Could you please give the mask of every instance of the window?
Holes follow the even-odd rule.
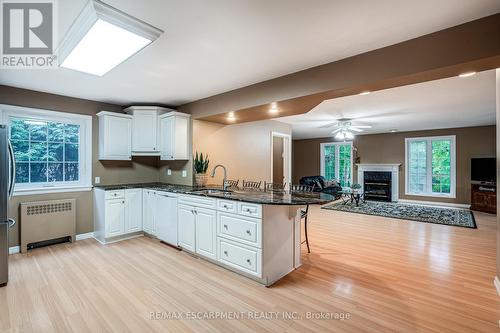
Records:
[[[444,136],[440,137],[408,138],[406,140],[406,195],[442,196],[454,198],[456,189],[455,181],[455,163],[456,159],[455,152],[455,136]]]
[[[16,176],[15,195],[30,194],[76,190],[91,189],[91,117],[58,112],[8,106],[0,106],[3,122],[8,126],[10,139],[14,152],[16,164]]]
[[[350,186],[352,183],[352,141],[347,143],[323,143],[320,145],[321,153],[321,175],[325,177],[328,180],[334,179],[338,180],[341,186]]]

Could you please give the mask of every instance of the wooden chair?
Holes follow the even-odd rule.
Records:
[[[245,189],[260,189],[262,182],[263,181],[247,181],[243,180],[243,185],[241,186]]]
[[[284,191],[286,187],[286,183],[281,184],[277,183],[268,183],[266,182],[264,186],[264,189],[267,191]]]
[[[305,239],[306,240],[301,243],[306,243],[308,251],[309,254],[310,252],[310,248],[308,238],[308,215],[309,205],[307,204],[305,210],[301,210],[301,219],[304,219]],[[310,193],[314,191],[314,186],[304,185],[290,185],[290,191],[293,192],[303,192]]]
[[[238,187],[239,179],[237,180],[226,180],[226,182],[225,183],[227,188],[236,188]]]

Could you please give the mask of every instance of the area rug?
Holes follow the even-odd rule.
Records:
[[[341,201],[321,208],[369,215],[373,215],[400,219],[454,226],[470,228],[477,228],[473,214],[470,210],[463,209],[447,208],[396,203],[369,201],[364,203],[360,203],[358,207],[354,204],[349,203],[344,205]]]

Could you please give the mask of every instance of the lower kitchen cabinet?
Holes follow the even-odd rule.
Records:
[[[105,205],[105,237],[108,238],[117,236],[122,235],[125,231],[125,201],[124,197],[119,199],[110,199],[106,200]]]
[[[142,231],[142,222],[143,206],[142,189],[125,189],[125,219],[124,232],[127,233],[139,232]]]
[[[155,193],[156,201],[156,207],[154,217],[154,233],[156,237],[162,241],[175,246],[178,246],[178,230],[177,207],[177,195],[175,194],[158,191]]]
[[[178,226],[179,246],[189,251],[194,252],[196,247],[195,243],[196,239],[196,220],[194,211],[194,207],[190,206],[182,205],[178,205]]]
[[[216,211],[208,209],[200,208],[195,208],[196,228],[196,253],[215,260],[217,255],[216,230]]]
[[[156,199],[154,190],[143,190],[143,212],[142,217],[143,231],[154,236],[155,232],[155,224],[154,217],[156,210]]]

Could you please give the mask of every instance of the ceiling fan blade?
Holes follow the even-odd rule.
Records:
[[[334,126],[338,123],[336,122],[331,122],[329,123],[321,126],[318,128],[329,128]]]
[[[372,126],[370,125],[353,125],[350,127],[365,128],[372,128]]]
[[[334,134],[341,131],[343,129],[339,128],[331,132],[331,134]]]
[[[348,129],[356,132],[363,132],[363,130],[359,128],[353,127],[351,127]]]

